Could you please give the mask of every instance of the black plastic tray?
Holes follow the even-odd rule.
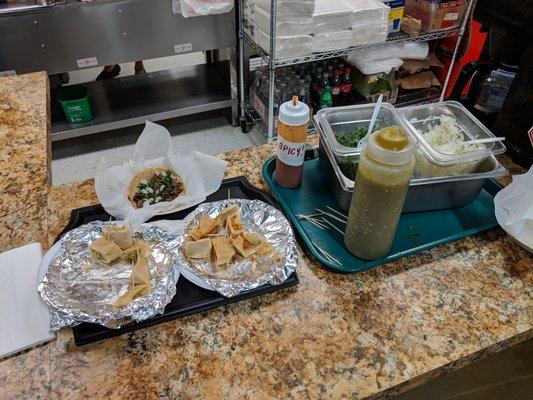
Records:
[[[119,329],[110,329],[97,324],[83,323],[73,328],[75,344],[79,346],[128,333],[174,319],[204,311],[296,285],[300,282],[295,272],[286,281],[278,285],[265,285],[230,298],[226,298],[217,292],[206,290],[195,285],[181,276],[176,286],[176,295],[166,307],[164,313],[141,322],[135,322],[124,326]],[[263,201],[281,210],[275,199],[267,193],[254,187],[243,177],[238,177],[224,180],[219,190],[207,198],[205,202],[209,202],[226,199],[230,196],[234,198],[255,199]],[[72,211],[70,220],[66,227],[59,235],[56,242],[67,232],[86,223],[99,220],[108,221],[110,217],[101,205],[82,208]],[[163,215],[153,219],[168,219],[173,220],[182,219],[196,207],[193,207],[173,214]]]

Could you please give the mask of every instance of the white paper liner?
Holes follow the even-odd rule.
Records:
[[[146,125],[135,146],[135,153],[132,159],[122,165],[113,165],[113,160],[104,159],[97,171],[95,177],[95,189],[101,203],[107,212],[120,220],[128,220],[134,228],[155,215],[161,215],[179,211],[201,203],[206,197],[219,189],[227,163],[217,157],[185,149],[173,149],[171,143],[171,136],[167,129],[154,123],[147,121]],[[132,206],[127,197],[127,189],[134,176],[146,169],[155,167],[160,167],[172,169],[183,179],[186,193],[169,202],[164,202],[137,209]]]
[[[533,252],[533,166],[526,174],[514,176],[512,183],[498,193],[495,197],[495,212],[496,218],[501,227],[511,236],[526,247],[529,250]]]

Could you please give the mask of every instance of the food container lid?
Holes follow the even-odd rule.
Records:
[[[465,175],[447,176],[443,176],[427,178],[417,178],[413,177],[410,182],[410,186],[418,186],[440,184],[452,184],[456,182],[493,178],[508,175],[507,169],[502,165],[498,161],[495,156],[490,156],[481,164],[475,172]],[[326,142],[320,146],[323,151],[328,163],[330,164],[334,174],[333,174],[343,191],[348,192],[353,192],[355,182],[344,175],[340,169]]]
[[[419,148],[430,162],[437,165],[444,166],[457,165],[489,156],[504,153],[506,149],[505,145],[500,141],[475,145],[475,148],[459,153],[450,153],[450,150],[445,151],[440,147],[430,144],[425,136],[429,131],[440,124],[442,115],[454,118],[458,130],[464,137],[466,144],[469,140],[495,138],[491,132],[461,104],[455,101],[445,101],[439,103],[422,105],[403,108],[399,110],[399,114],[413,134],[418,137],[420,144]]]
[[[372,116],[376,104],[362,104],[350,106],[330,108],[320,110],[314,117],[316,126],[320,136],[327,143],[329,148],[336,156],[343,157],[360,155],[362,150],[346,146],[338,141],[338,137],[340,137],[352,134],[357,130],[361,130],[366,135]],[[378,130],[391,125],[396,125],[408,133],[413,141],[414,147],[418,147],[418,138],[414,136],[398,113],[394,106],[388,103],[382,103],[374,129]]]
[[[306,124],[309,122],[310,110],[308,105],[298,100],[298,96],[294,96],[292,100],[287,102],[283,103],[280,107],[278,118],[279,121],[286,125],[293,126],[298,126]]]

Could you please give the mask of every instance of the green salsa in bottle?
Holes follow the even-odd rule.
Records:
[[[363,151],[359,160],[345,237],[345,245],[352,254],[361,259],[371,260],[384,257],[390,251],[409,185],[415,164],[413,142],[407,133],[394,125],[374,132],[371,136],[366,147]]]

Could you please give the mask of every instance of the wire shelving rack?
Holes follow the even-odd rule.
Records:
[[[450,37],[458,37],[457,41],[441,92],[434,88],[422,90],[399,98],[394,106],[398,107],[442,101],[448,85],[460,45],[466,30],[467,25],[477,0],[467,0],[468,5],[460,28],[449,29],[432,32],[420,32],[420,36],[412,37],[403,32],[390,33],[384,43],[350,47],[341,50],[321,52],[290,58],[276,58],[276,49],[277,25],[276,21],[277,9],[277,0],[271,0],[270,42],[270,49],[265,49],[258,45],[244,30],[243,0],[239,0],[238,32],[239,44],[239,86],[241,126],[246,132],[247,122],[254,123],[270,142],[275,136],[274,113],[275,74],[278,68],[346,56],[350,54],[383,47],[393,43],[399,44],[404,43],[425,42]],[[245,50],[245,46],[256,52],[268,67],[269,76],[268,116],[265,122],[248,100],[249,87],[246,86],[245,67],[249,61],[246,56],[250,52]],[[314,127],[310,127],[310,134],[314,131]]]

